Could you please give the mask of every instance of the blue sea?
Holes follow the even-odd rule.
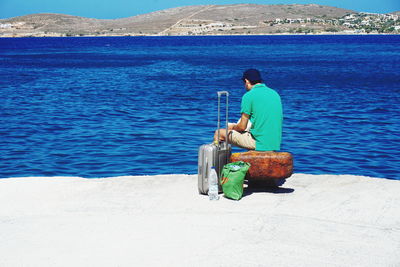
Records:
[[[53,176],[78,176],[90,178],[134,175],[175,174],[197,174],[197,155],[200,144],[210,143],[217,124],[217,91],[225,90],[230,92],[229,120],[234,122],[240,117],[240,100],[245,91],[240,77],[246,68],[257,68],[261,70],[266,84],[281,95],[284,108],[284,126],[282,150],[293,153],[295,161],[295,172],[314,174],[350,174],[395,179],[400,179],[400,35],[336,36],[243,36],[175,37],[27,38],[0,38],[0,177]]]

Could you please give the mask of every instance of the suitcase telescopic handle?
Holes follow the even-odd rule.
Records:
[[[218,146],[220,146],[220,131],[219,131],[221,128],[221,113],[220,115],[221,97],[222,95],[226,95],[226,126],[225,124],[226,130],[226,140],[225,144],[227,147],[228,139],[228,104],[229,92],[227,91],[219,91],[217,92],[218,98]]]
[[[229,96],[229,92],[227,91],[218,91],[217,93],[219,97],[224,94],[228,96]]]

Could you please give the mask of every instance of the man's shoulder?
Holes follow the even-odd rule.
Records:
[[[245,92],[242,97],[242,99],[246,99],[250,98],[252,94],[251,95],[251,90],[246,92]]]
[[[279,96],[279,93],[274,89],[269,87],[264,84],[263,85],[264,89],[265,89],[264,91],[270,94]]]

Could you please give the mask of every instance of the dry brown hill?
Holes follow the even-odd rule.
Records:
[[[19,32],[48,32],[63,33],[80,31],[85,33],[89,33],[95,31],[104,25],[104,20],[86,18],[61,14],[33,14],[0,21],[4,25],[11,24],[16,25],[14,30],[19,30]]]
[[[355,13],[354,11],[332,7],[312,4],[306,5],[269,5],[239,4],[237,5],[213,5],[191,6],[173,8],[127,18],[108,20],[95,19],[59,14],[36,14],[0,20],[0,36],[12,35],[17,36],[39,36],[100,35],[168,35],[191,34],[235,34],[248,33],[253,34],[266,33],[270,30],[269,22],[276,19],[319,19],[339,18],[349,13]]]

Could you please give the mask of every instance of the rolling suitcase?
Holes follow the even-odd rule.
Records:
[[[231,155],[231,145],[227,142],[219,142],[216,144],[205,144],[199,147],[198,156],[198,189],[200,194],[208,194],[208,178],[212,167],[214,166],[218,176],[218,181],[220,180],[220,176],[224,165],[228,163]],[[229,94],[226,90],[217,92],[218,98],[218,130],[220,129],[221,119],[220,113],[221,103],[221,96],[226,94],[226,133],[228,137],[228,100]],[[222,192],[222,187],[219,181],[218,189],[219,187],[219,192]]]

